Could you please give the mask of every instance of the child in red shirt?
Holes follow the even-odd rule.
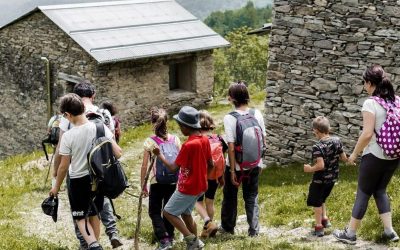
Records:
[[[176,171],[180,168],[178,183],[178,187],[164,208],[163,214],[175,228],[179,230],[183,235],[187,245],[187,249],[202,249],[205,245],[197,236],[197,226],[191,214],[197,200],[207,189],[207,173],[212,170],[213,164],[210,145],[208,138],[200,134],[199,112],[194,108],[185,105],[174,118],[178,123],[183,134],[189,138],[183,144],[180,151],[174,163],[169,163],[160,152],[159,147],[153,150],[154,154],[168,167],[170,171]]]

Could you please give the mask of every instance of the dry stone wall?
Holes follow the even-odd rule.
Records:
[[[361,80],[364,69],[374,63],[381,64],[389,75],[396,88],[400,78],[400,1],[334,0],[295,0],[287,1],[275,0],[275,16],[270,41],[270,55],[267,80],[266,120],[268,135],[268,151],[266,159],[269,164],[274,163],[284,164],[295,161],[306,162],[311,158],[311,147],[315,140],[311,128],[311,120],[318,115],[324,115],[330,119],[333,133],[341,137],[347,151],[350,154],[362,128],[361,106],[366,97]]]
[[[95,84],[97,90],[96,103],[100,104],[104,100],[111,100],[117,105],[123,125],[127,127],[137,125],[149,119],[148,115],[150,107],[155,105],[166,107],[171,113],[177,110],[183,105],[204,106],[211,99],[213,79],[213,64],[212,51],[208,51],[156,58],[100,65],[76,43],[41,12],[37,12],[15,23],[0,30],[0,139],[0,157],[28,151],[38,148],[45,135],[45,129],[47,121],[46,104],[47,96],[44,64],[40,57],[45,56],[50,60],[51,68],[52,96],[55,101],[52,109],[57,110],[57,99],[67,92],[66,82],[58,77],[60,73],[87,79]],[[181,58],[191,58],[193,62],[195,92],[175,91],[169,91],[169,61],[184,60]]]

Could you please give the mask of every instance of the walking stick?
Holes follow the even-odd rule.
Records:
[[[49,167],[47,173],[44,183],[44,186],[46,186],[46,183],[48,179],[51,167],[55,153],[55,149],[52,155],[51,159],[49,163]]]
[[[141,188],[141,192],[139,198],[138,208],[137,219],[136,227],[134,237],[134,244],[135,250],[139,250],[139,236],[141,220],[142,207],[143,191],[146,188],[150,173],[156,157],[150,155],[151,158],[150,165],[147,170],[144,180],[143,186]]]

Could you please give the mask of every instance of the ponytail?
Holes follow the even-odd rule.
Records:
[[[385,101],[389,101],[394,102],[395,100],[395,92],[393,86],[382,67],[376,64],[371,66],[366,69],[363,75],[363,79],[366,81],[370,82],[371,84],[372,85],[376,87],[372,95],[375,96],[385,99]]]
[[[167,114],[165,110],[161,108],[153,107],[151,110],[151,121],[154,126],[154,131],[156,135],[157,136],[165,140],[169,139],[168,138],[167,125],[167,121],[168,119]]]

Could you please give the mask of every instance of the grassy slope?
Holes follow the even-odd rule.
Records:
[[[25,163],[37,159],[42,156],[41,152],[12,157],[0,162],[1,177],[0,182],[0,249],[67,249],[76,243],[74,235],[67,235],[62,239],[58,239],[51,235],[44,239],[29,235],[23,230],[21,212],[35,208],[40,204],[40,197],[46,197],[48,189],[43,187],[44,169],[23,167]],[[305,204],[310,175],[303,173],[301,164],[294,164],[285,168],[277,166],[269,168],[263,171],[260,180],[260,215],[261,225],[265,227],[283,227],[289,229],[301,226],[306,227],[311,227],[312,212]],[[344,166],[341,169],[341,178],[328,201],[327,204],[334,227],[339,228],[344,227],[349,218],[356,190],[357,168]],[[242,234],[233,236],[224,236],[207,241],[206,249],[243,249],[247,248],[256,249],[306,249],[301,244],[283,239],[277,240],[261,237],[250,239]],[[124,161],[127,165],[127,171],[133,186],[133,192],[138,193],[137,179],[141,161],[141,144],[144,138],[152,132],[149,124],[126,130],[121,144],[126,154]],[[117,210],[123,217],[118,226],[124,238],[131,238],[135,227],[137,206],[137,199],[125,194],[115,202]],[[360,236],[367,240],[378,241],[382,228],[374,203],[371,201],[367,214],[360,231]],[[397,188],[400,183],[400,178],[396,173],[389,187],[389,192],[392,202],[395,229],[400,230],[397,226],[400,221],[400,216],[397,212],[400,204],[400,199],[392,197],[400,197],[400,192]],[[143,215],[141,241],[151,244],[152,232],[151,223],[144,208]],[[213,105],[209,110],[218,120],[231,109],[229,105]],[[217,210],[216,218],[219,218],[219,206],[221,202],[221,191],[218,191],[216,200]],[[263,100],[263,93],[254,96],[255,105],[260,106]],[[178,128],[174,122],[170,122],[170,132],[177,133]],[[244,214],[243,202],[239,198],[239,215]],[[27,193],[32,194],[35,200],[24,200]],[[176,249],[183,247],[183,243],[177,243]],[[27,208],[23,208],[15,204],[26,204]],[[400,246],[400,244],[392,244],[392,246]]]

